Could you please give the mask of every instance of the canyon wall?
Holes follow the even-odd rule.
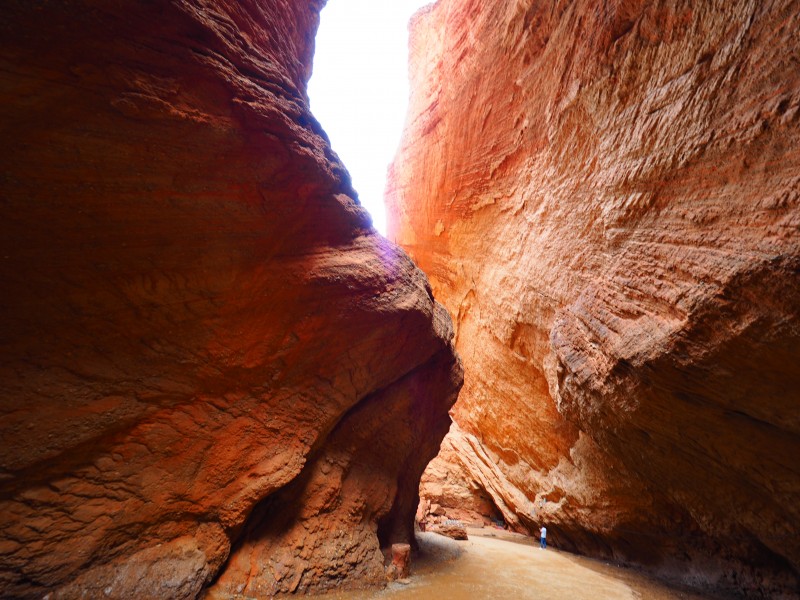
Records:
[[[423,495],[452,511],[501,512],[510,528],[534,532],[544,523],[555,546],[640,565],[684,582],[777,597],[800,586],[800,52],[800,2],[787,0],[702,2],[621,0],[479,2],[475,0],[441,0],[417,14],[411,23],[411,99],[406,129],[387,187],[390,237],[402,245],[429,276],[435,294],[454,316],[457,349],[465,364],[465,386],[452,413],[455,423],[440,454],[424,476]]]
[[[211,583],[219,596],[320,589],[384,581],[382,546],[411,539],[420,475],[446,433],[462,376],[446,311],[434,302],[428,282],[403,251],[376,234],[324,132],[309,112],[306,91],[321,0],[219,0],[34,2],[10,0],[0,20],[0,110],[3,133],[0,238],[0,454],[0,597],[197,598]]]

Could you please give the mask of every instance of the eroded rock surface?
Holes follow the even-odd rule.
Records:
[[[430,276],[434,291],[456,319],[456,346],[465,363],[465,387],[453,412],[457,424],[425,478],[433,501],[479,510],[487,493],[510,527],[532,531],[546,523],[553,545],[646,565],[686,581],[774,595],[797,589],[800,566],[800,257],[800,6],[796,1],[686,3],[600,0],[488,3],[465,0],[441,0],[412,21],[412,97],[406,131],[388,187],[390,233]]]
[[[239,570],[241,549],[281,559],[262,568],[280,591],[376,581],[384,574],[380,546],[409,541],[417,499],[417,481],[450,423],[447,414],[460,384],[460,368],[451,348],[452,328],[447,313],[434,303],[426,279],[402,251],[375,234],[350,185],[349,178],[308,108],[305,92],[321,1],[34,2],[6,1],[0,25],[0,110],[3,125],[0,328],[0,596],[11,597],[193,598],[230,564],[218,585],[237,590],[258,582],[257,572]]]

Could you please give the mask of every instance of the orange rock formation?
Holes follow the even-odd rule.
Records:
[[[12,0],[4,5],[0,28],[0,110],[3,126],[0,240],[0,344],[3,350],[0,371],[0,597],[195,598],[216,576],[220,593],[315,589],[382,579],[384,546],[410,541],[420,475],[446,433],[461,374],[452,347],[450,318],[433,300],[427,280],[402,251],[375,234],[321,128],[309,113],[305,92],[321,1],[194,0],[45,3]],[[242,553],[264,557],[260,564],[248,564]]]
[[[465,387],[452,413],[456,424],[425,477],[428,499],[448,507],[481,509],[488,494],[511,527],[531,531],[545,523],[555,546],[646,565],[689,582],[775,594],[796,588],[800,571],[800,88],[800,3],[787,0],[687,3],[668,0],[477,2],[473,0],[440,0],[412,21],[411,72],[413,94],[404,139],[388,183],[390,236],[408,250],[456,321],[456,346],[465,363]]]

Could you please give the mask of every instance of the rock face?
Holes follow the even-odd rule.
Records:
[[[428,283],[403,252],[376,234],[356,200],[347,174],[309,111],[305,92],[321,1],[279,0],[42,3],[13,0],[4,4],[0,30],[0,111],[3,125],[0,328],[0,597],[193,598],[217,576],[217,591],[320,589],[383,579],[382,547],[411,539],[420,475],[446,432],[462,374],[452,349],[450,317],[433,300]],[[244,554],[263,557],[263,563],[248,563]]]
[[[390,236],[410,252],[456,321],[456,346],[465,363],[465,387],[453,412],[455,424],[422,489],[436,503],[481,504],[476,492],[488,494],[511,527],[531,531],[546,523],[553,545],[645,565],[684,581],[776,595],[797,588],[800,569],[800,190],[800,4],[790,1],[690,3],[598,0],[486,3],[469,0],[440,0],[412,21],[411,72],[413,95],[403,143],[391,171],[388,192]]]

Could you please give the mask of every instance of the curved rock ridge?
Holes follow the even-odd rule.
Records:
[[[309,111],[306,91],[321,1],[191,0],[46,3],[15,0],[5,3],[0,26],[0,100],[4,145],[0,183],[3,211],[0,227],[0,597],[195,598],[216,579],[217,590],[249,590],[267,578],[276,591],[323,589],[382,580],[384,547],[411,539],[420,475],[446,433],[461,380],[450,318],[434,301],[427,280],[402,250],[375,233],[324,133]],[[263,555],[263,563],[241,568],[243,551]]]
[[[455,318],[457,349],[465,363],[465,385],[452,414],[456,424],[424,479],[423,496],[447,509],[500,510],[509,526],[532,532],[545,523],[556,546],[643,565],[686,582],[777,597],[800,586],[800,220],[800,3],[787,0],[688,3],[663,0],[480,3],[473,0],[442,0],[417,14],[411,24],[411,102],[404,136],[387,185],[390,237],[402,245],[429,276],[435,294]]]

